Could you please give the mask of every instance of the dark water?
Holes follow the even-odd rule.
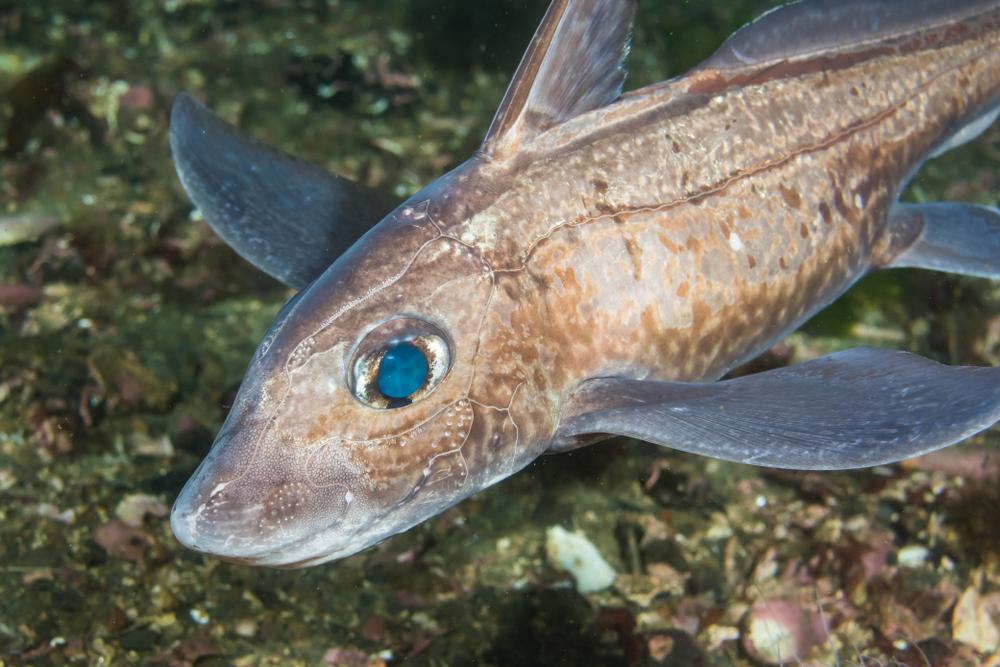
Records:
[[[405,196],[474,151],[544,7],[544,2],[424,0],[237,3],[233,2],[19,3],[0,2],[0,664],[319,665],[707,665],[754,664],[744,646],[764,602],[800,635],[830,637],[790,663],[944,665],[999,664],[992,636],[1000,621],[1000,542],[997,435],[987,433],[945,457],[916,465],[840,474],[777,473],[718,463],[624,440],[549,459],[402,536],[347,560],[305,571],[266,571],[224,564],[186,552],[173,540],[163,513],[211,443],[257,341],[289,291],[238,259],[195,217],[172,172],[166,140],[168,105],[180,90],[190,91],[252,134],[346,175]],[[913,271],[875,274],[771,354],[769,364],[863,343],[908,349],[948,363],[998,364],[1000,352],[1000,291],[989,282]],[[694,64],[769,2],[684,3],[641,1],[630,67],[630,87],[656,81]],[[927,166],[906,196],[914,200],[957,199],[996,204],[1000,191],[1000,131],[995,127],[974,143]],[[584,532],[620,574],[613,588],[584,596],[545,558],[545,529],[557,523]]]

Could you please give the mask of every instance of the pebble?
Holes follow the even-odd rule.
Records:
[[[142,526],[145,515],[164,518],[169,513],[169,509],[163,501],[156,497],[145,494],[130,494],[121,500],[116,507],[115,516],[127,525],[133,528],[138,528]]]
[[[234,626],[234,630],[237,635],[247,638],[252,638],[257,634],[258,628],[258,624],[254,619],[248,618],[237,620]]]
[[[991,653],[1000,649],[1000,591],[983,596],[973,587],[969,587],[963,593],[956,604],[952,616],[952,639],[972,647],[983,654]]]
[[[897,554],[897,561],[900,567],[908,568],[912,569],[922,567],[927,560],[929,555],[929,550],[925,547],[921,545],[906,545],[899,550]]]
[[[0,216],[0,246],[5,246],[34,241],[58,224],[58,220],[55,216],[32,213],[24,213],[7,216]]]
[[[758,601],[748,612],[743,637],[743,646],[752,657],[761,663],[774,665],[787,664],[799,664],[813,647],[822,644],[827,640],[828,632],[822,617],[818,612],[806,609],[794,601],[779,599]]]
[[[595,592],[608,587],[614,582],[616,575],[615,571],[602,556],[594,544],[582,532],[570,532],[557,525],[546,529],[546,553],[553,566],[572,575],[575,581],[577,590],[581,593]]]

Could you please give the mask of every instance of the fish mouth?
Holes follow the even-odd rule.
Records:
[[[294,569],[307,566],[315,562],[338,557],[342,549],[325,550],[319,554],[308,555],[307,545],[317,539],[317,536],[335,528],[340,523],[338,519],[325,528],[284,541],[262,545],[251,537],[238,537],[228,536],[228,538],[209,537],[205,531],[199,529],[197,517],[192,517],[186,508],[175,505],[170,516],[171,529],[176,539],[187,548],[193,551],[236,564],[263,566],[285,569]]]
[[[310,521],[302,521],[290,526],[276,526],[267,520],[267,507],[259,501],[244,505],[237,498],[243,494],[227,494],[230,486],[225,483],[216,484],[206,495],[193,480],[189,484],[196,490],[188,491],[187,485],[175,502],[170,515],[171,529],[177,541],[193,551],[236,563],[285,567],[294,560],[302,560],[304,554],[312,554],[309,546],[336,529],[343,521],[343,516],[337,516],[321,527]],[[225,500],[220,499],[233,498],[232,506]],[[332,550],[323,549],[324,553]]]
[[[240,478],[221,482],[213,473],[212,460],[206,459],[188,481],[175,501],[170,514],[170,525],[176,539],[188,549],[231,563],[287,569],[308,567],[356,554],[417,523],[421,519],[412,517],[404,509],[419,492],[414,488],[398,502],[377,511],[365,511],[358,503],[347,501],[350,493],[335,493],[345,501],[338,504],[326,503],[315,510],[309,519],[301,519],[291,525],[267,521],[267,497],[273,497],[274,493],[261,492],[260,487]],[[316,491],[329,492],[327,487]]]
[[[308,450],[297,450],[269,441],[269,421],[256,423],[255,427],[223,429],[210,451],[177,496],[170,513],[170,526],[177,541],[191,550],[231,562],[276,567],[301,567],[311,563],[349,555],[366,547],[371,541],[363,539],[380,516],[367,514],[348,486],[354,477],[353,471],[341,467],[341,483],[316,485],[307,473]]]
[[[187,483],[175,501],[170,516],[170,525],[176,539],[191,550],[234,562],[278,566],[291,559],[299,559],[311,550],[309,545],[330,536],[343,522],[350,503],[342,499],[337,503],[321,502],[326,500],[305,482],[283,481],[275,485],[256,484],[248,479],[240,478],[227,480],[214,474],[212,462],[207,459]]]
[[[294,533],[285,531],[271,537],[261,536],[258,528],[259,506],[244,508],[229,521],[204,521],[206,502],[193,507],[183,490],[171,510],[170,525],[176,539],[189,549],[230,563],[286,569],[298,569],[353,555],[384,539],[357,539],[371,534],[384,515],[372,517],[347,531],[336,531],[345,521],[345,516],[337,516],[320,526],[304,522]]]
[[[273,438],[273,419],[253,421],[237,418],[223,428],[209,452],[178,495],[171,510],[170,524],[177,541],[191,550],[235,563],[283,568],[305,567],[352,555],[414,525],[430,515],[416,500],[423,489],[419,475],[390,503],[384,495],[374,498],[364,491],[363,476],[340,452],[340,439],[332,438],[304,449]]]

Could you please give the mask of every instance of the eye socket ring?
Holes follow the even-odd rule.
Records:
[[[388,321],[367,334],[357,347],[350,367],[349,387],[356,398],[370,407],[385,409],[405,407],[426,397],[441,381],[449,371],[451,362],[450,346],[444,334],[436,327],[421,319],[406,317]]]

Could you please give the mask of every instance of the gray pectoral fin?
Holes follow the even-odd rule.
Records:
[[[928,269],[996,279],[1000,279],[1000,211],[989,207],[955,202],[943,202],[924,204],[896,204],[890,212],[886,237],[875,264],[885,267],[904,267]]]
[[[596,433],[626,435],[680,450],[716,458],[770,467],[800,469],[845,469],[887,464],[949,446],[991,426],[1000,419],[1000,368],[948,367],[908,353],[870,348],[856,348],[792,366],[720,382],[706,383],[660,382],[617,379],[596,379],[585,382],[572,397],[558,431],[554,449],[571,448],[578,437]]]
[[[189,95],[183,93],[174,101],[170,121],[170,144],[176,171],[191,200],[202,212],[206,220],[221,238],[255,266],[290,286],[301,288],[317,276],[395,205],[384,195],[286,154],[246,136],[211,112]]]

